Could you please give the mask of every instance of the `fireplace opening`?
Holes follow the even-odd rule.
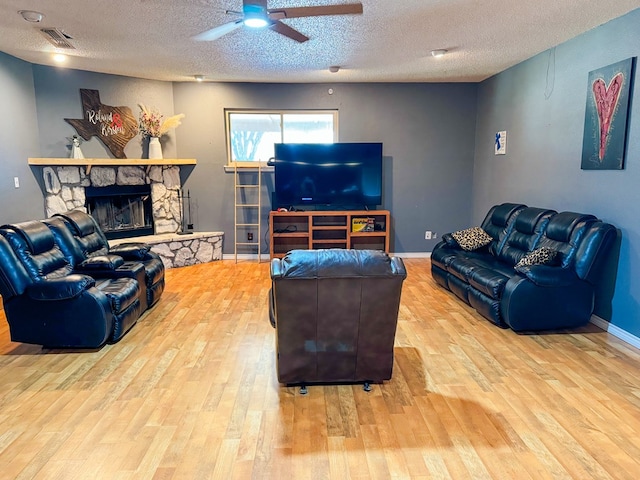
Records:
[[[93,216],[108,239],[117,239],[154,234],[150,185],[131,185],[127,186],[91,187],[85,187],[86,206],[88,213]]]

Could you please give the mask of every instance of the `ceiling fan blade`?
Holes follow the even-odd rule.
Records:
[[[343,4],[339,5],[314,6],[304,7],[297,7],[273,9],[268,10],[271,18],[294,18],[318,16],[331,15],[362,14],[363,12],[363,8],[362,4]]]
[[[221,37],[242,26],[243,21],[244,20],[241,19],[227,23],[201,33],[193,37],[194,40],[199,41],[212,41],[217,39]]]
[[[298,31],[287,25],[281,22],[276,20],[270,26],[271,29],[298,42],[303,43],[310,39]]]

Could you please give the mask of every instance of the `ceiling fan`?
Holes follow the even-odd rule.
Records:
[[[284,19],[306,17],[334,15],[363,14],[363,7],[361,3],[315,6],[267,9],[267,0],[243,0],[243,7],[242,12],[227,10],[226,13],[230,14],[241,15],[241,18],[208,30],[193,37],[195,40],[206,41],[215,40],[232,31],[244,25],[255,28],[268,27],[276,32],[301,43],[306,42],[310,38],[279,20]]]

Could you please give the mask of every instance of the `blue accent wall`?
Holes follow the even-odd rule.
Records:
[[[32,173],[27,163],[27,158],[41,156],[38,140],[39,136],[32,69],[31,64],[0,52],[0,94],[2,113],[0,117],[0,224],[17,222],[43,216],[44,202],[38,182]],[[14,188],[14,177],[19,179],[20,188]]]
[[[473,187],[473,217],[476,224],[493,204],[509,201],[521,202],[532,206],[591,213],[616,226],[621,232],[618,269],[609,273],[615,275],[613,297],[602,292],[595,313],[635,336],[640,337],[640,221],[640,86],[635,71],[635,87],[632,94],[626,162],[624,170],[580,170],[589,72],[640,54],[640,8],[517,65],[479,84]],[[495,132],[507,130],[507,155],[494,156]]]

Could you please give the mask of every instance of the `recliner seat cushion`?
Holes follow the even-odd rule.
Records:
[[[460,251],[458,255],[450,259],[447,265],[447,271],[451,273],[458,278],[467,282],[469,277],[474,270],[481,268],[492,269],[501,264],[494,257],[486,252],[481,253],[473,252]]]
[[[495,262],[487,268],[478,268],[472,271],[468,278],[468,283],[488,297],[494,299],[500,299],[505,286],[508,281],[515,273],[513,268]]]
[[[139,293],[139,288],[137,283],[134,279],[126,278],[118,278],[114,279],[103,279],[96,281],[96,287],[108,297],[113,310],[116,315],[122,312],[134,302],[138,299]]]

